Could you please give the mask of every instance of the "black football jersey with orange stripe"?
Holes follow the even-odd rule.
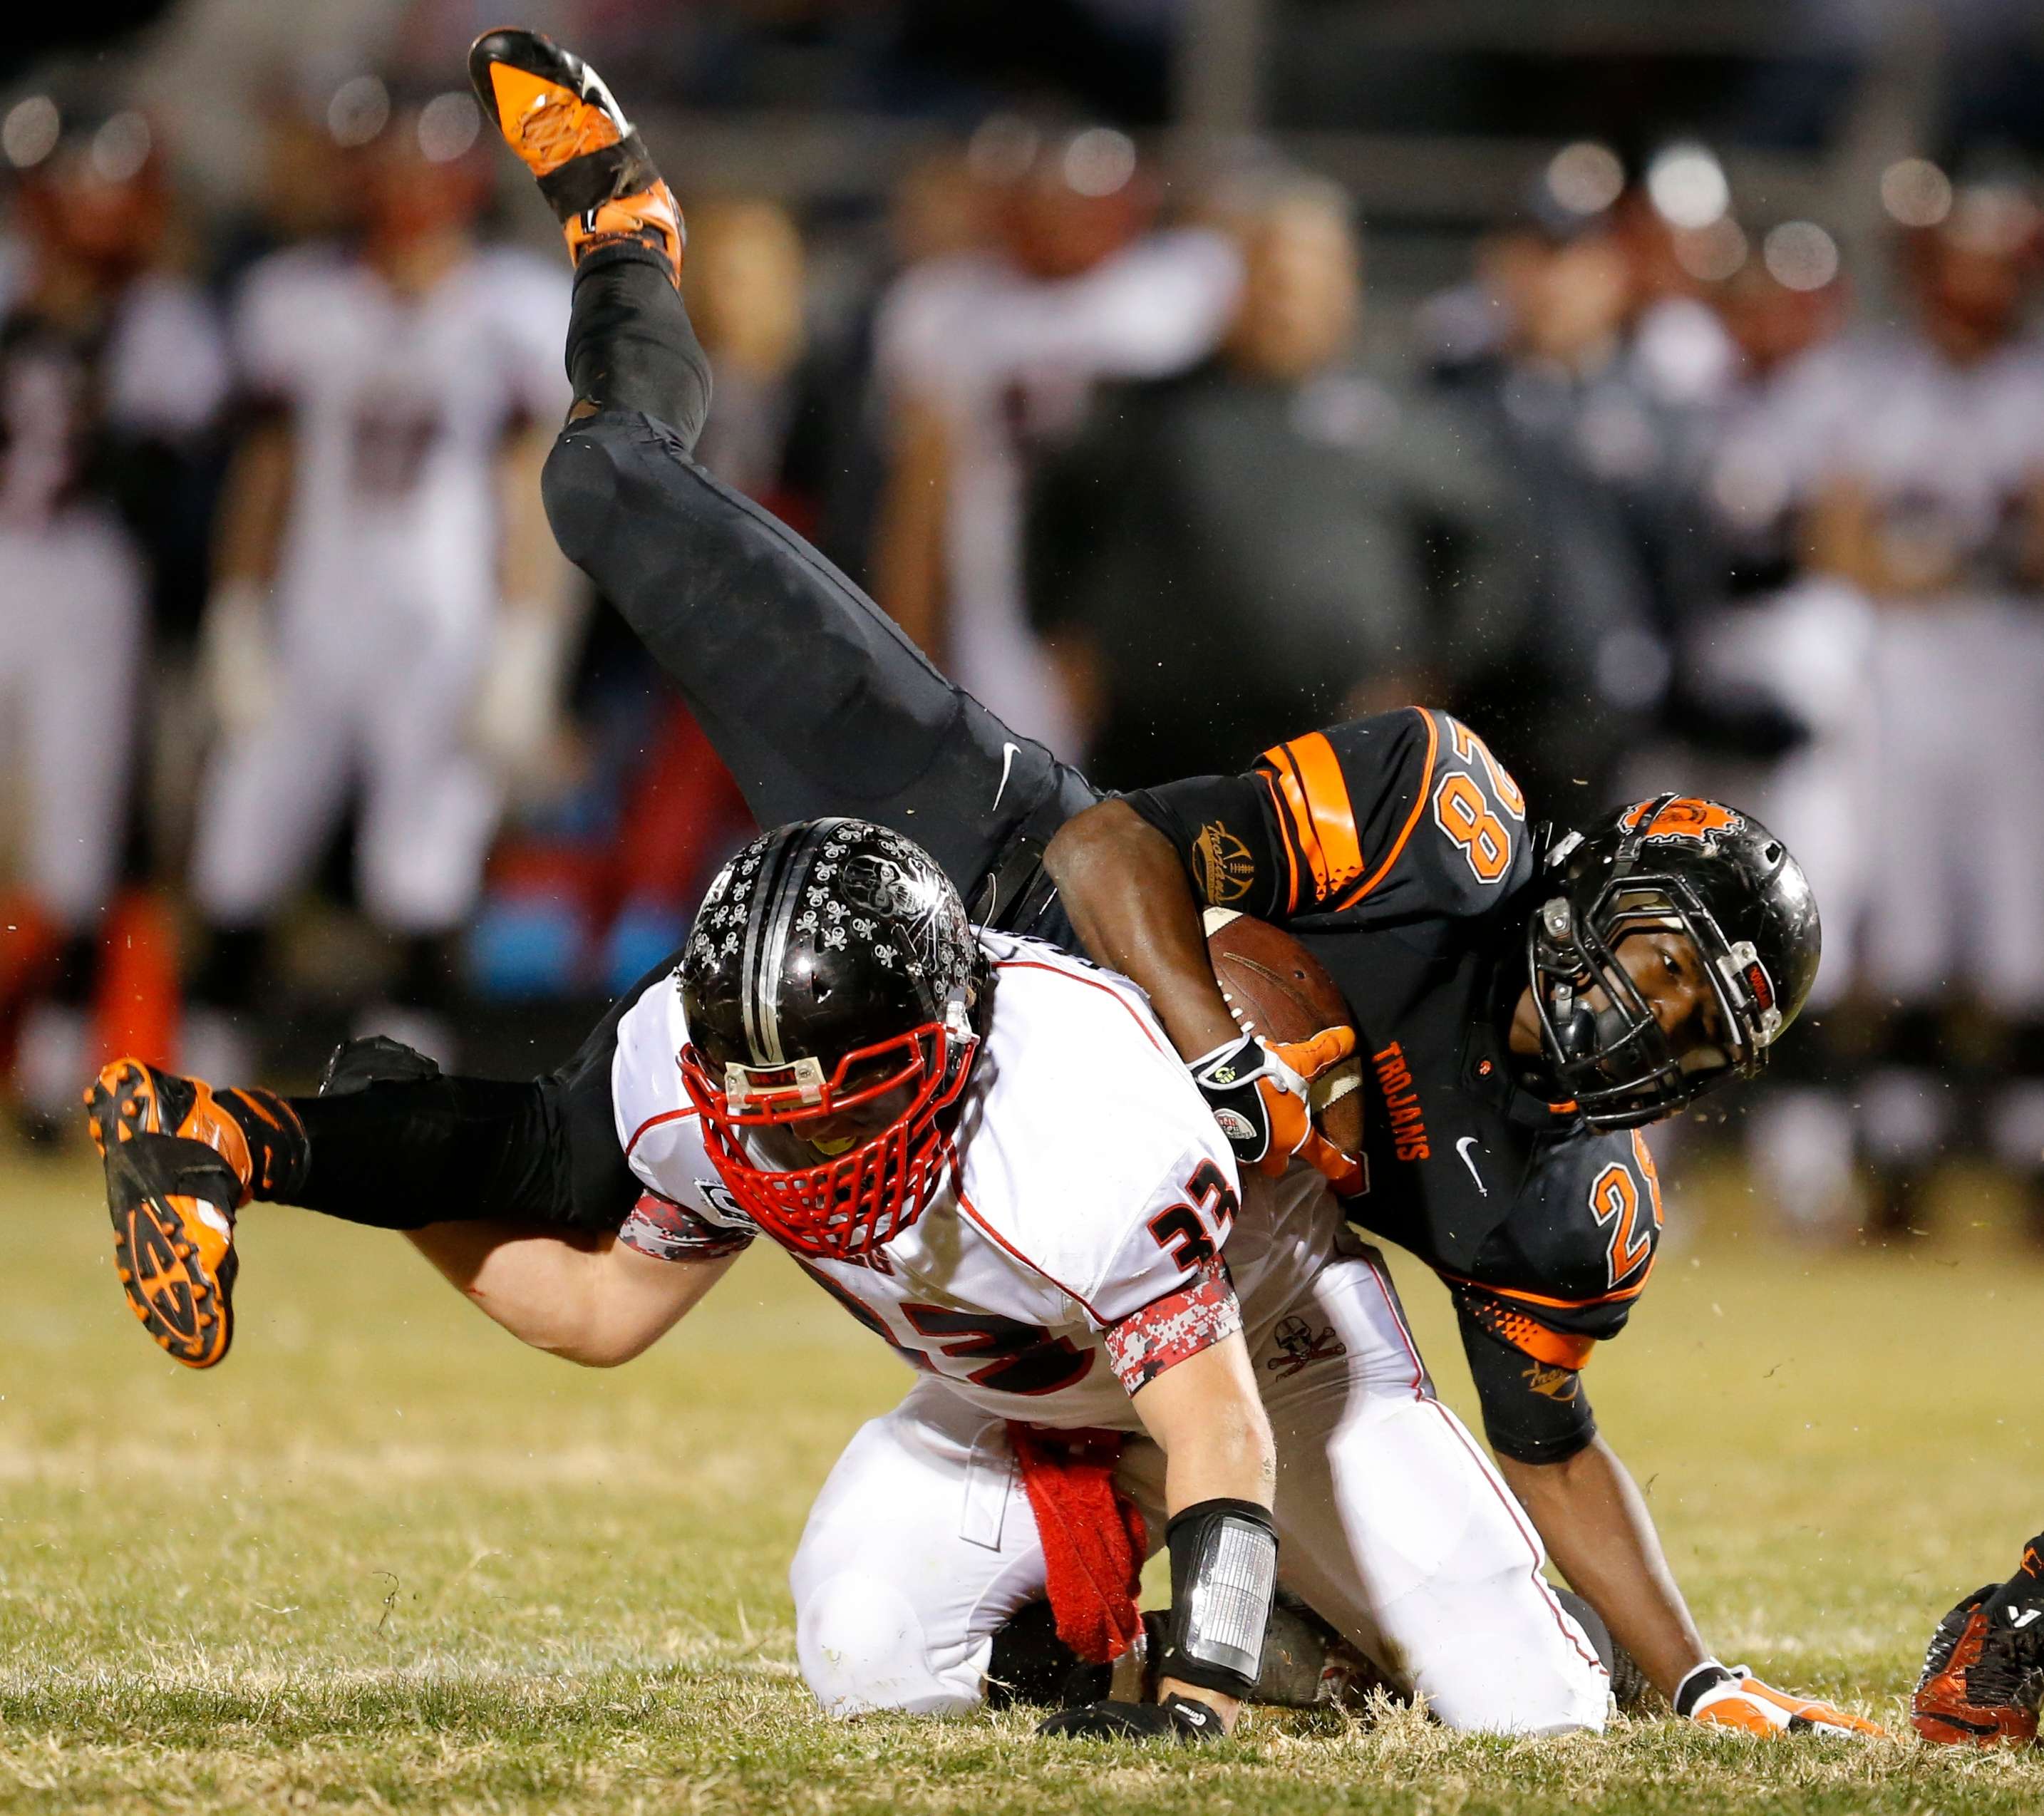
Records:
[[[1520,1086],[1502,1035],[1523,978],[1522,941],[1537,854],[1524,797],[1480,739],[1447,713],[1416,708],[1360,719],[1274,747],[1245,774],[1177,781],[1130,796],[1130,804],[1178,848],[1201,900],[1284,924],[1327,967],[1351,1008],[1366,1062],[1367,1192],[1350,1204],[1351,1220],[1429,1262],[1454,1292],[1493,1443],[1535,1461],[1580,1448],[1593,1429],[1576,1374],[1596,1342],[1619,1331],[1651,1270],[1662,1224],[1658,1183],[1645,1142],[1633,1134],[1599,1131]]]

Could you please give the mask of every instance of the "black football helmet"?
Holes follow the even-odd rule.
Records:
[[[1716,802],[1667,794],[1618,810],[1590,832],[1567,836],[1550,854],[1525,937],[1529,980],[1552,1078],[1595,1127],[1635,1127],[1664,1116],[1729,1078],[1760,1072],[1773,1044],[1801,1008],[1816,976],[1822,945],[1819,910],[1804,872],[1781,842],[1750,815]],[[1709,1040],[1678,1053],[1616,950],[1629,933],[1678,930],[1692,943],[1716,997],[1716,1027]],[[1602,1008],[1584,1000],[1600,992]]]
[[[948,1143],[941,1117],[962,1092],[978,1044],[975,1012],[988,1002],[988,971],[956,889],[932,858],[910,840],[870,822],[835,817],[788,825],[757,837],[725,865],[709,888],[684,952],[678,977],[690,1039],[679,1056],[685,1089],[703,1122],[709,1156],[740,1208],[784,1246],[803,1254],[858,1261],[921,1215],[943,1184]]]

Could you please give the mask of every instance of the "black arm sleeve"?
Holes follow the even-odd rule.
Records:
[[[1481,1409],[1486,1438],[1496,1453],[1533,1465],[1562,1462],[1586,1448],[1596,1433],[1594,1415],[1583,1388],[1580,1369],[1544,1362],[1516,1347],[1478,1319],[1458,1296],[1459,1327]]]
[[[564,1066],[541,1079],[517,1083],[439,1075],[378,1080],[340,1094],[290,1100],[307,1133],[310,1159],[295,1200],[305,1207],[378,1227],[413,1230],[436,1222],[495,1219],[613,1231],[628,1218],[640,1191],[616,1135],[610,1074],[620,1021],[648,988],[665,985],[676,962],[670,958],[618,1001]]]

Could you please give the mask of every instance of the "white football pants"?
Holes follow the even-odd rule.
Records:
[[[40,904],[69,932],[83,931],[106,904],[113,882],[125,824],[126,791],[138,720],[136,689],[145,624],[144,573],[127,535],[117,523],[94,511],[79,510],[33,530],[0,528],[0,690],[25,777],[25,875]]]
[[[278,698],[264,721],[214,751],[202,792],[193,866],[194,895],[207,920],[217,926],[267,923],[303,884],[354,788],[363,790],[357,880],[363,906],[381,927],[405,934],[436,934],[457,925],[472,909],[501,804],[498,784],[467,745],[467,723],[490,639],[487,620],[465,628],[386,605],[352,610],[340,599],[283,615]]]
[[[1541,1577],[1543,1554],[1534,1528],[1461,1422],[1435,1399],[1379,1257],[1370,1251],[1335,1258],[1251,1346],[1279,1457],[1275,1506],[1281,1580],[1450,1727],[1518,1733],[1601,1728],[1608,1710],[1609,1682],[1586,1639]],[[881,1709],[934,1714],[963,1712],[979,1704],[994,1633],[1018,1607],[1045,1593],[1045,1567],[1034,1517],[1000,1419],[968,1404],[939,1380],[927,1379],[855,1436],[820,1491],[791,1568],[801,1668],[820,1705],[838,1715]],[[1126,1445],[1118,1476],[1162,1545],[1164,1457],[1139,1434]]]

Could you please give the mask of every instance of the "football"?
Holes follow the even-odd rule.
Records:
[[[1296,939],[1276,926],[1228,909],[1208,908],[1204,917],[1211,962],[1231,1012],[1242,1030],[1281,1044],[1304,1040],[1328,1027],[1353,1025],[1347,1004],[1329,973]],[[1359,1052],[1314,1079],[1309,1090],[1315,1121],[1324,1138],[1348,1154],[1361,1154],[1363,1133],[1362,1058]]]

